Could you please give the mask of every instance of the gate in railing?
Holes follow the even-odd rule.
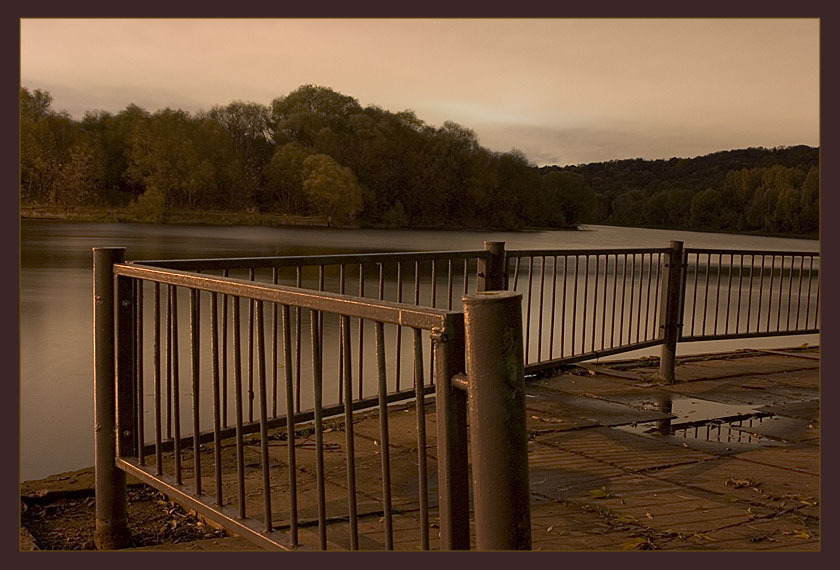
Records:
[[[108,549],[125,545],[125,472],[131,473],[234,532],[264,546],[276,548],[400,548],[414,540],[420,548],[529,548],[525,403],[498,397],[498,386],[535,372],[590,358],[662,345],[661,371],[664,381],[672,381],[676,342],[818,332],[819,253],[683,249],[681,241],[664,248],[609,250],[504,250],[504,244],[492,241],[479,251],[123,262],[124,249],[95,249],[95,291],[97,546]],[[469,392],[475,534],[471,539],[466,418]],[[379,465],[356,465],[356,448],[374,445]],[[435,395],[436,429],[427,431],[428,397]],[[505,378],[512,368],[495,364],[513,359],[519,363],[515,378]],[[377,472],[360,478],[360,468]]]

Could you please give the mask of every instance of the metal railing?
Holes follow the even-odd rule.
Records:
[[[409,521],[417,524],[407,534],[418,537],[421,549],[431,548],[431,516],[437,515],[441,548],[461,549],[470,547],[466,422],[468,381],[500,355],[487,353],[487,341],[472,346],[483,355],[465,377],[464,313],[420,305],[420,263],[427,258],[431,264],[431,304],[436,304],[436,259],[429,253],[410,260],[415,266],[414,305],[384,299],[386,263],[396,264],[396,297],[401,295],[400,265],[406,256],[353,256],[307,259],[203,260],[187,271],[188,262],[122,263],[123,250],[96,250],[97,468],[97,544],[105,548],[125,545],[124,504],[124,472],[130,473],[227,528],[263,546],[275,548],[394,548]],[[344,290],[347,264],[359,264],[359,288],[364,292],[366,263],[378,264],[378,299],[324,291],[326,265],[338,265],[340,277],[335,285]],[[414,442],[389,438],[389,404],[413,399]],[[376,444],[381,466],[380,480],[358,478],[354,449],[360,442]],[[304,264],[318,267],[320,291],[277,284],[280,267],[294,267],[298,286]],[[380,420],[378,434],[354,434],[355,415],[374,407]],[[280,484],[268,445],[279,437],[289,452],[282,465],[288,480]],[[453,260],[481,259],[483,252],[448,252],[445,294],[452,298]],[[272,369],[282,371],[280,380],[267,374],[266,305],[273,307]],[[528,547],[530,535],[512,542],[495,542],[478,532],[474,540],[485,548]],[[396,483],[391,476],[395,457],[402,464],[417,461],[414,475]],[[426,433],[427,396],[436,393],[437,434]],[[347,508],[340,508],[333,497],[336,487],[335,471],[342,461],[347,481],[341,485]],[[301,463],[301,444],[307,442],[307,430],[316,438],[308,462]],[[370,530],[370,517],[383,521],[374,541],[360,534],[360,527]],[[334,400],[326,401],[327,376],[338,377]],[[259,266],[272,268],[271,281],[257,281]],[[475,420],[472,431],[477,442],[487,421]],[[259,452],[250,449],[247,434],[258,434]],[[344,431],[343,442],[330,441],[324,434]],[[399,385],[400,370],[414,385],[408,390]],[[244,266],[249,274],[245,280],[228,274]],[[245,476],[252,463],[259,464],[259,478]],[[116,401],[116,418],[109,418],[109,398]],[[364,328],[373,328],[373,341],[363,342]],[[116,392],[108,395],[109,375],[116,378]],[[115,300],[116,314],[107,315],[108,298]],[[519,295],[501,300],[520,308]],[[228,427],[225,413],[230,406],[235,421]],[[434,382],[433,377],[450,379],[458,375],[460,382]],[[241,314],[244,302],[250,307],[247,324]],[[527,495],[527,460],[524,480],[517,482]],[[469,271],[464,269],[464,291],[469,291]],[[242,367],[247,335],[247,376]],[[364,378],[376,380],[373,396]],[[248,498],[256,492],[262,500],[258,506]],[[525,443],[523,402],[521,413],[523,448]],[[311,379],[311,390],[305,390],[301,379]],[[430,485],[437,483],[437,497],[431,496]],[[426,452],[430,445],[438,450],[431,458]],[[312,357],[307,366],[301,356],[305,353]],[[231,358],[224,357],[229,338]],[[212,445],[212,458],[202,449]],[[225,373],[234,381],[226,386]],[[469,296],[462,298],[467,312]]]
[[[525,307],[525,343],[526,365],[529,371],[650,347],[661,343],[659,316],[662,258],[669,250],[662,248],[617,250],[511,250],[506,252],[510,289],[523,292]]]
[[[819,254],[813,252],[753,251],[690,248],[685,250],[685,265],[683,281],[684,317],[680,342],[818,333],[819,295],[820,283]]]
[[[472,251],[124,262],[124,249],[95,249],[95,313],[97,493],[97,545],[108,549],[126,544],[124,473],[134,475],[255,543],[274,548],[399,548],[410,535],[422,549],[522,548],[530,546],[527,505],[527,438],[524,431],[524,402],[497,401],[492,387],[503,372],[492,368],[502,358],[518,358],[520,375],[597,357],[661,345],[660,373],[664,381],[672,383],[677,342],[819,332],[819,253],[689,249],[674,241],[668,247],[609,250],[505,250],[502,242],[486,242],[483,250]],[[379,476],[358,479],[355,448],[376,444]],[[470,507],[467,455],[468,392],[472,454],[472,487],[495,489]],[[414,418],[409,438],[402,427],[398,439],[389,433],[393,407],[402,405]],[[500,342],[500,315],[518,334],[519,348]],[[378,432],[354,433],[354,423],[378,415]],[[403,468],[396,488],[391,472],[395,463],[417,463],[410,478]],[[427,433],[426,410],[434,395],[437,430]],[[268,451],[274,442],[287,447],[283,459]],[[483,419],[480,408],[496,409],[494,423]],[[511,438],[499,453],[499,437]],[[440,542],[430,535],[437,524]]]

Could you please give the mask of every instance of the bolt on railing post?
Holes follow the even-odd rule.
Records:
[[[467,422],[467,394],[462,390],[455,388],[450,380],[455,375],[465,372],[464,349],[464,327],[463,314],[454,314],[445,330],[433,332],[432,337],[435,358],[436,396],[438,476],[441,550],[468,550],[470,546],[469,515],[469,488]]]
[[[477,288],[478,292],[487,291],[506,290],[505,260],[505,242],[484,241],[484,250],[489,252],[489,260],[479,259],[477,277],[478,275]]]
[[[680,311],[682,304],[683,256],[683,241],[671,240],[669,244],[670,251],[665,254],[665,269],[661,292],[662,297],[660,319],[660,326],[663,342],[661,351],[659,375],[662,381],[669,384],[675,382],[675,364],[676,346],[680,335],[682,316]]]
[[[113,264],[124,262],[125,248],[93,248],[94,279],[93,303],[94,323],[94,408],[95,424],[94,428],[95,460],[95,501],[96,515],[94,541],[97,549],[106,550],[122,548],[129,544],[129,535],[127,519],[126,473],[115,466],[117,445],[115,331],[116,318],[115,309],[115,294]]]
[[[469,422],[477,548],[481,550],[526,550],[531,548],[528,464],[528,440],[525,409],[524,362],[522,335],[522,293],[495,291],[464,296],[466,372],[468,382]]]

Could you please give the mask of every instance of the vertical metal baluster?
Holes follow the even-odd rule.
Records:
[[[248,419],[249,423],[253,422],[254,388],[254,333],[255,321],[254,317],[255,307],[255,299],[249,299],[248,349]],[[255,268],[249,269],[249,281],[255,281]]]
[[[282,321],[285,371],[286,399],[287,439],[289,482],[289,503],[291,539],[292,545],[298,545],[298,537],[296,467],[294,397],[294,390],[292,370],[291,318],[289,305],[282,305]]]
[[[601,329],[601,344],[600,349],[604,351],[606,336],[605,321],[607,309],[608,286],[609,264],[609,255],[605,253],[604,284]]]
[[[537,362],[540,362],[542,358],[542,335],[543,323],[544,301],[544,291],[545,271],[546,259],[544,255],[541,259],[540,286],[538,310],[539,319],[538,320],[538,331],[537,354]]]
[[[635,296],[636,284],[635,264],[636,254],[633,252],[631,259],[631,280],[630,285],[631,285],[629,310],[628,319],[628,344],[632,344],[633,318],[633,309]]]
[[[436,306],[436,290],[437,274],[436,272],[437,260],[432,260],[431,265],[431,275],[432,289],[431,298],[432,302],[431,305],[434,309]],[[429,380],[432,385],[434,382],[434,364],[433,353],[430,349],[429,356],[430,363],[429,364],[430,377]]]
[[[448,300],[447,309],[451,311],[452,309],[453,282],[453,264],[452,259],[448,259],[448,273],[447,280],[448,296]]]
[[[761,311],[763,292],[764,272],[765,260],[765,256],[763,253],[761,256],[761,270],[759,282],[759,294],[757,304],[757,314],[756,327],[755,331],[757,334],[760,328],[761,315]]]
[[[361,400],[363,392],[363,353],[364,331],[364,320],[359,318],[359,344],[358,367],[358,396]],[[360,277],[359,284],[359,297],[364,297],[364,268],[363,264],[359,264]]]
[[[295,408],[297,412],[301,411],[301,346],[301,338],[302,334],[301,325],[301,307],[295,307],[295,384],[296,404]],[[299,265],[296,269],[296,287],[301,288],[302,284],[302,269]]]
[[[526,366],[531,361],[530,357],[529,348],[530,328],[531,318],[532,290],[533,272],[534,262],[534,258],[532,255],[529,259],[529,269],[528,284],[526,306],[526,313],[525,338],[524,353]]]
[[[746,327],[746,331],[748,334],[750,330],[751,316],[751,304],[753,285],[755,254],[750,254],[750,267],[748,287],[748,301],[747,306]]]
[[[653,267],[653,252],[647,255],[649,259],[648,270],[648,284],[645,305],[645,320],[644,329],[645,333],[642,340],[647,340],[649,327],[650,315],[650,304],[651,290]]]
[[[695,333],[695,319],[697,311],[697,284],[699,279],[700,265],[700,253],[696,253],[698,254],[694,254],[695,259],[694,274],[694,289],[692,301],[692,315],[691,326],[690,330],[692,335],[696,334]]]
[[[136,430],[138,459],[140,465],[146,465],[144,447],[145,443],[144,432],[144,395],[143,382],[144,378],[143,367],[143,281],[138,279],[134,280],[136,291],[136,301],[137,305],[136,310],[136,370],[137,408]]]
[[[213,387],[214,440],[214,469],[216,502],[219,506],[223,505],[222,484],[221,426],[220,407],[220,387],[218,335],[217,320],[218,322],[217,293],[213,292],[210,298],[210,320],[211,329],[210,333],[211,347],[211,371]]]
[[[387,384],[385,358],[384,325],[380,322],[375,322],[375,331],[377,351],[378,385],[378,394],[380,429],[380,450],[381,458],[383,505],[383,513],[386,550],[393,550],[392,504],[391,493],[390,458],[387,401]],[[399,361],[397,361],[397,370],[399,370]]]
[[[320,346],[319,317],[317,311],[311,310],[310,315],[313,368],[313,381],[314,415],[316,442],[316,471],[318,502],[318,514],[320,547],[323,551],[327,549],[326,522],[325,474],[324,469],[323,442],[322,397],[322,367]],[[349,397],[345,397],[345,401],[349,400]]]
[[[793,268],[795,260],[795,256],[791,255],[791,260],[789,276],[788,285],[788,300],[786,314],[786,329],[784,330],[789,330],[790,314],[791,305],[792,299],[792,290],[793,272]],[[781,303],[780,306],[781,309]]]
[[[464,261],[464,284],[463,295],[467,295],[469,291],[469,259],[465,258]]]
[[[397,325],[396,338],[396,348],[395,371],[395,391],[400,392],[401,363],[401,337],[402,327]],[[403,289],[402,262],[397,262],[397,299],[398,303],[402,303],[403,299]]]
[[[809,277],[807,299],[806,309],[805,324],[805,328],[808,328],[810,312],[812,283],[813,265],[814,257],[810,255],[809,260]]]
[[[610,348],[614,347],[615,310],[616,307],[617,295],[618,267],[618,256],[617,252],[614,256],[613,281],[612,309],[611,310],[611,323],[610,344]]]
[[[235,418],[237,474],[237,490],[239,518],[245,518],[246,514],[245,491],[244,458],[243,425],[242,379],[241,360],[241,340],[240,299],[237,295],[231,299],[232,311],[234,364]]]
[[[720,303],[720,289],[722,270],[722,253],[718,253],[718,264],[717,279],[716,292],[715,305],[714,328],[713,333],[717,335],[718,327],[718,317],[720,310],[719,301]]]
[[[178,352],[178,324],[177,301],[177,287],[170,287],[170,303],[172,315],[172,328],[171,332],[172,340],[172,381],[174,444],[176,482],[177,486],[182,484],[181,461],[180,424],[179,350]]]
[[[582,317],[581,338],[581,353],[585,352],[586,322],[586,317],[588,305],[587,301],[588,295],[588,283],[589,255],[584,255],[585,261],[583,295]]]
[[[799,318],[801,305],[802,280],[804,269],[804,255],[802,255],[800,262],[799,275],[798,284],[797,307],[796,315],[795,320],[795,330],[799,330]]]
[[[277,408],[278,368],[278,323],[279,317],[278,312],[279,308],[277,304],[273,302],[272,307],[272,397],[272,417],[277,418]],[[278,267],[272,267],[272,284],[278,284]]]
[[[656,279],[653,292],[654,302],[653,317],[651,320],[651,328],[648,334],[648,339],[656,339],[657,331],[659,312],[659,307],[658,305],[659,297],[661,272],[660,269],[662,265],[662,253],[657,253],[656,270]],[[687,270],[683,270],[683,279],[687,281]],[[687,267],[687,253],[685,256],[685,263]],[[684,319],[684,310],[681,315],[681,319]],[[685,301],[685,296],[683,293],[683,304]]]
[[[734,261],[734,254],[730,253],[730,260],[728,282],[727,287],[727,291],[725,324],[725,328],[724,333],[728,334],[731,301],[732,285],[732,277]]]
[[[350,528],[350,538],[351,550],[358,550],[358,522],[357,518],[354,440],[353,424],[352,393],[351,346],[349,317],[341,315],[341,333],[344,339],[345,350],[343,355],[345,360],[343,381],[345,386],[344,414],[346,451],[346,470],[348,490],[348,512]]]
[[[413,329],[414,333],[415,369],[415,398],[417,421],[418,468],[420,513],[421,521],[421,545],[423,550],[429,550],[429,527],[427,483],[425,411],[425,395],[423,361],[422,338],[420,329]]]
[[[821,286],[821,277],[822,273],[821,268],[821,262],[818,268],[817,288],[815,306],[815,315],[814,328],[817,329],[819,322],[819,306]]]
[[[556,254],[553,258],[553,271],[552,292],[552,296],[550,316],[549,360],[553,360],[554,335],[555,331],[555,321],[556,299],[557,273],[557,258]],[[561,355],[562,353],[562,343],[561,345]]]
[[[172,299],[172,294],[173,286],[167,284],[167,301],[166,328],[167,344],[166,367],[166,439],[172,439],[172,375],[174,359],[172,353],[172,324],[173,320]]]
[[[591,351],[594,352],[595,348],[595,342],[597,318],[598,290],[598,284],[600,268],[600,255],[596,254],[595,253],[596,263],[593,287],[593,299],[592,324],[591,347]]]
[[[414,292],[414,305],[419,305],[420,278],[420,264],[419,260],[415,262],[415,269]]]
[[[743,270],[744,265],[743,260],[744,256],[742,252],[739,259],[738,284],[738,300],[736,310],[736,314],[735,333],[739,334],[740,314],[742,292]]]
[[[566,293],[568,277],[567,270],[568,256],[564,255],[563,283],[562,292],[561,322],[561,336],[560,340],[561,352],[560,356],[562,357],[564,353],[566,325],[565,315],[566,313]]]
[[[323,363],[324,337],[324,314],[321,312],[319,312],[319,320],[320,342],[319,346],[321,351],[321,358]],[[323,265],[319,265],[318,291],[325,291],[325,266]]]
[[[775,267],[775,255],[771,255],[771,259],[770,282],[768,292],[768,303],[767,326],[767,332],[771,331],[770,330],[770,324],[772,309],[772,304],[773,294],[772,296]]]
[[[264,517],[264,529],[267,533],[272,531],[271,497],[268,446],[267,389],[264,321],[262,301],[256,301],[255,306],[256,314],[257,360],[259,391],[259,415],[261,454],[262,488]]]
[[[162,458],[162,437],[161,433],[162,429],[161,411],[161,354],[160,345],[161,341],[160,288],[160,283],[154,282],[154,376],[155,420],[155,451],[156,475],[163,475]]]
[[[521,259],[522,258],[517,256],[516,259],[514,273],[514,277],[513,290],[516,291],[518,283],[519,269]]]
[[[431,307],[436,308],[436,269],[437,261],[432,259],[431,264]]]
[[[644,278],[644,253],[642,253],[640,257],[639,277],[637,285],[638,285],[638,297],[637,316],[635,320],[636,326],[636,343],[638,343],[640,339],[640,333],[642,321],[641,319],[643,286]],[[634,254],[634,262],[636,257]]]
[[[623,335],[624,331],[623,327],[625,312],[625,294],[627,278],[627,258],[628,254],[623,254],[622,279],[621,303],[619,327],[619,346],[623,345]],[[629,336],[628,338],[628,344],[629,342]]]
[[[344,369],[343,371],[344,363],[343,353],[344,349],[344,338],[341,333],[339,336],[339,357],[338,361],[339,375],[337,384],[338,394],[338,402],[343,403],[343,392],[344,390],[343,383]],[[345,266],[343,263],[340,267],[340,277],[339,294],[345,294]]]
[[[227,414],[228,410],[228,361],[227,357],[228,351],[227,343],[228,315],[228,295],[224,294],[222,298],[222,346],[221,357],[222,385],[221,389],[222,397],[221,405],[222,409],[222,427],[228,428]],[[224,278],[229,276],[229,270],[225,269],[223,273]]]
[[[701,335],[705,335],[706,331],[706,321],[708,300],[709,284],[709,280],[711,269],[711,253],[707,253],[707,268],[705,278],[704,297],[703,320],[702,324]]]
[[[575,254],[575,265],[574,282],[573,295],[571,327],[571,355],[575,356],[575,331],[577,327],[576,318],[577,294],[579,271],[578,273],[579,260],[579,256]]]
[[[193,400],[193,463],[196,495],[202,495],[200,460],[200,409],[199,404],[200,386],[199,377],[200,369],[199,352],[200,348],[199,341],[199,325],[198,321],[199,303],[199,292],[195,289],[190,289],[190,316],[191,350],[191,368]]]

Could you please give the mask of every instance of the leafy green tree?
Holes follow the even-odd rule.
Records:
[[[331,221],[342,223],[352,223],[362,208],[362,191],[352,171],[348,167],[343,167],[329,156],[321,154],[307,156],[303,163],[303,188],[308,200],[317,213],[329,217]]]
[[[721,218],[723,211],[723,199],[721,193],[712,189],[708,189],[696,194],[691,202],[690,211],[690,225],[693,229],[712,230],[720,229],[721,225]]]
[[[542,203],[541,207],[545,223],[550,226],[561,227],[577,223],[588,217],[595,206],[595,196],[589,185],[582,176],[570,172],[554,171],[542,176]]]
[[[289,142],[279,147],[273,156],[266,170],[266,191],[271,207],[285,213],[304,213],[307,203],[306,197],[303,191],[304,171],[304,160],[313,153],[298,142]]]

